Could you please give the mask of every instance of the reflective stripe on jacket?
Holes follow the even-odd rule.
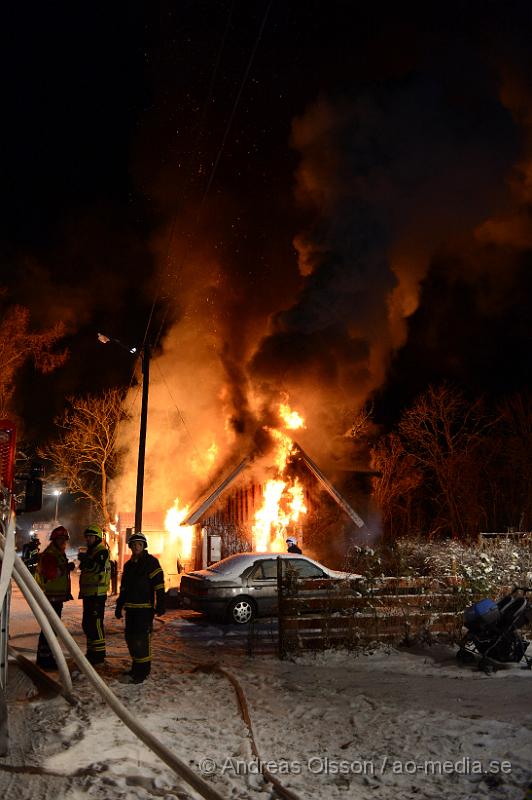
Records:
[[[163,610],[165,605],[164,582],[164,574],[159,562],[156,558],[144,550],[137,560],[131,559],[125,564],[121,582],[120,592],[117,604],[117,609],[154,609]]]
[[[80,559],[80,585],[79,598],[95,596],[106,595],[109,589],[111,573],[111,566],[109,549],[103,542],[99,542],[97,545],[87,551]]]
[[[58,601],[66,601],[72,599],[71,590],[70,575],[67,557],[52,541],[39,557],[35,578],[38,584],[46,595],[48,599]]]

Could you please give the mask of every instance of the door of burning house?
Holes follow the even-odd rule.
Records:
[[[222,556],[222,536],[219,534],[210,533],[208,528],[204,527],[201,530],[201,552],[202,556],[201,561],[201,568],[205,569],[209,565],[221,560]]]

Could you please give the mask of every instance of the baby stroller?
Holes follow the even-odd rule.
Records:
[[[464,624],[468,632],[460,642],[457,658],[460,663],[474,663],[480,655],[479,668],[489,674],[495,671],[499,665],[507,663],[518,663],[525,659],[525,668],[532,669],[532,658],[525,654],[530,643],[519,633],[519,629],[532,622],[532,604],[527,598],[527,593],[532,591],[531,587],[515,587],[512,592],[496,602],[490,599],[484,599],[467,608],[464,613]]]

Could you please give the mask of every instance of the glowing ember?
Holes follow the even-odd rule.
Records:
[[[182,521],[186,518],[189,512],[189,506],[180,508],[178,498],[176,498],[172,507],[167,511],[165,519],[165,529],[168,535],[165,539],[164,554],[164,560],[168,562],[167,572],[176,572],[176,561],[179,560],[183,564],[191,559],[192,553],[194,527],[181,525]],[[162,571],[166,571],[164,565]]]
[[[291,409],[287,403],[281,403],[279,407],[279,414],[286,428],[292,430],[300,429],[305,427],[305,423],[303,417],[296,411]]]

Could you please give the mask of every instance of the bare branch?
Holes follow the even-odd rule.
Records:
[[[100,510],[101,519],[105,524],[109,523],[112,509],[109,507],[108,482],[115,474],[119,466],[120,456],[117,446],[117,432],[120,424],[127,416],[122,406],[123,394],[119,389],[110,389],[100,396],[74,397],[68,399],[69,407],[56,422],[59,432],[58,438],[52,442],[40,453],[52,462],[56,474],[62,477],[69,491],[92,501]]]

